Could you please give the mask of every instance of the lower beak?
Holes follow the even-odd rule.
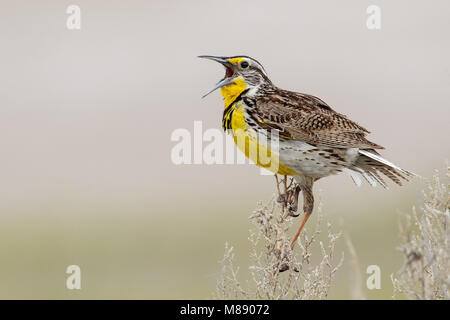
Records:
[[[232,66],[228,61],[226,58],[213,56],[201,55],[203,56],[199,56],[199,58],[203,58],[215,61],[221,63],[225,67],[227,71],[225,77],[220,81],[201,98],[205,97],[216,90],[225,86],[233,82],[233,74],[230,75],[232,76],[228,76],[229,73],[228,70],[232,70]]]
[[[234,80],[231,78],[224,78],[219,82],[211,89],[206,94],[201,97],[204,98],[211,93],[217,89],[221,88],[231,83]]]

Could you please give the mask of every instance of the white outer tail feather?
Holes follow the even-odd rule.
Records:
[[[360,177],[359,178],[358,173],[353,170],[346,168],[344,168],[343,171],[349,174],[351,177],[353,181],[356,185],[358,187],[360,187],[362,183],[362,181]]]
[[[385,182],[375,175],[366,173],[363,169],[357,167],[352,169],[346,168],[342,171],[344,171],[350,175],[355,184],[360,187],[362,183],[361,179],[359,175],[360,173],[364,178],[372,187],[376,187],[378,181],[384,188],[388,189],[388,188]],[[418,176],[415,174],[407,171],[392,163],[385,159],[380,156],[365,150],[359,150],[358,152],[363,155],[383,164],[392,168],[407,176]]]
[[[398,166],[379,156],[370,152],[363,150],[359,150],[359,153],[364,155],[377,161],[393,168],[399,171],[407,176],[411,176],[411,175],[415,176],[415,174],[409,172],[404,170]]]

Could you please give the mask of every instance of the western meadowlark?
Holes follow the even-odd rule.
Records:
[[[225,77],[204,96],[220,88],[225,104],[222,122],[223,128],[234,136],[235,142],[242,136],[246,142],[237,145],[257,165],[267,167],[266,162],[262,163],[258,153],[250,153],[251,145],[255,144],[275,156],[278,165],[272,171],[276,174],[293,176],[297,183],[292,195],[283,197],[293,199],[289,205],[291,215],[296,216],[297,205],[299,193],[303,193],[303,206],[304,216],[290,244],[293,247],[303,227],[312,213],[314,204],[313,187],[314,182],[321,178],[344,171],[350,174],[356,184],[361,185],[360,175],[372,185],[379,183],[386,188],[382,174],[401,186],[401,179],[408,181],[413,174],[382,158],[376,150],[384,148],[367,140],[365,136],[369,133],[365,128],[336,112],[326,103],[315,96],[284,90],[273,85],[262,65],[256,60],[247,56],[219,57],[215,56],[199,56],[221,63],[225,68]],[[278,150],[271,149],[269,144],[261,144],[257,138],[262,134],[270,140],[270,136],[265,132],[274,130],[278,132]]]

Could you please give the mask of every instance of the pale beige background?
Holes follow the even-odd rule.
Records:
[[[258,200],[268,199],[275,192],[273,178],[261,176],[256,168],[249,166],[216,165],[176,166],[170,162],[170,133],[177,128],[193,129],[193,120],[203,120],[204,128],[220,128],[223,105],[218,93],[200,98],[224,74],[221,66],[195,58],[200,54],[225,55],[249,54],[262,62],[272,80],[281,87],[320,96],[337,110],[371,130],[370,139],[386,147],[383,155],[394,162],[425,177],[430,177],[435,168],[442,169],[449,154],[450,83],[449,6],[448,1],[163,1],[3,1],[0,5],[0,151],[0,298],[209,298],[214,287],[225,240],[234,245],[245,277],[247,260],[248,217]],[[389,298],[393,292],[389,277],[402,263],[400,255],[395,251],[398,211],[409,212],[412,205],[418,205],[423,182],[416,181],[401,189],[393,184],[389,191],[367,186],[357,189],[349,177],[342,175],[323,180],[316,187],[322,191],[324,214],[339,229],[340,220],[354,241],[363,268],[370,264],[380,265],[382,272],[382,290],[364,293],[370,298]],[[353,274],[348,259],[331,293],[332,298],[349,298]],[[82,291],[74,292],[65,289],[65,269],[71,263],[82,267]],[[75,3],[82,8],[82,30],[73,32],[66,29],[66,7]],[[376,3],[382,10],[382,28],[378,32],[366,29],[366,7]]]

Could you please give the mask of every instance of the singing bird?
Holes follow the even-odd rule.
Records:
[[[289,204],[291,216],[296,216],[299,192],[303,192],[303,206],[304,216],[290,244],[293,247],[303,227],[312,213],[314,204],[313,185],[318,179],[344,171],[349,174],[357,185],[362,183],[361,177],[374,186],[378,183],[386,188],[382,174],[401,186],[401,180],[407,181],[414,175],[381,157],[376,150],[384,148],[366,139],[367,130],[344,115],[336,112],[329,105],[319,98],[311,95],[284,90],[275,86],[269,78],[263,66],[256,60],[248,56],[221,57],[220,56],[198,56],[215,61],[225,66],[225,77],[214,86],[205,96],[220,88],[225,104],[222,121],[223,129],[232,135],[239,149],[256,164],[266,168],[277,174],[293,176],[297,184],[294,190],[293,201]],[[276,162],[276,166],[270,166],[260,158],[261,152],[250,152],[253,145],[265,152]],[[273,138],[269,132],[277,131],[277,149],[271,148]]]

